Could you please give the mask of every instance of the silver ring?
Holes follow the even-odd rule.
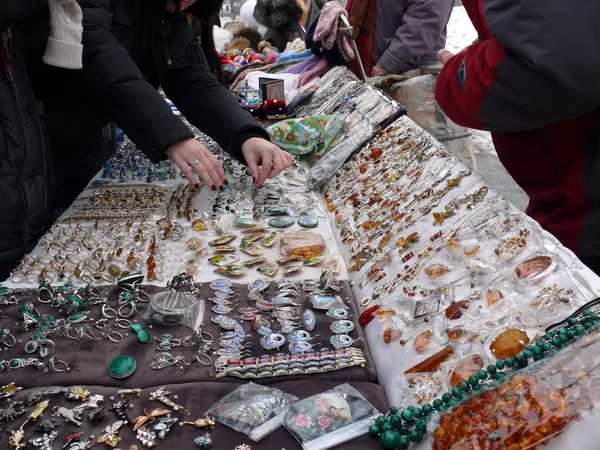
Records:
[[[195,159],[193,162],[193,164],[198,165],[196,164],[201,164],[200,160],[199,159]]]
[[[127,319],[136,315],[137,313],[137,307],[134,302],[129,302],[119,307],[118,313],[119,317]],[[126,309],[129,308],[129,310]],[[124,312],[127,311],[129,312]]]
[[[195,358],[198,362],[202,364],[202,365],[209,366],[212,364],[212,359],[208,354],[200,352],[198,352],[195,356]],[[207,358],[205,359],[209,362],[204,362],[202,361],[202,357]]]
[[[8,347],[13,347],[16,343],[16,338],[12,335],[8,329],[4,329],[2,334],[0,336],[0,342]],[[8,338],[12,339],[12,343],[7,342],[7,338]]]
[[[112,341],[112,342],[119,343],[123,340],[123,335],[117,331],[115,330],[111,330],[111,331],[107,333],[107,335],[108,339]],[[114,336],[116,335],[117,337],[115,338]]]
[[[70,370],[69,365],[65,362],[55,357],[52,357],[47,361],[46,366],[46,372],[62,373]],[[56,364],[60,364],[64,365],[64,369],[59,369]]]
[[[115,325],[120,328],[125,329],[129,329],[132,322],[124,318],[120,318],[115,321]],[[125,323],[125,325],[122,325],[122,323]]]
[[[104,317],[108,319],[112,319],[116,318],[118,314],[117,311],[104,303],[102,307],[101,312]]]

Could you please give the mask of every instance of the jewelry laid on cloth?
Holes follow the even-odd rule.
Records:
[[[168,398],[171,392],[167,391],[165,386],[164,386],[150,393],[150,400],[157,400],[170,407],[174,410],[186,415],[190,415],[190,412],[186,410],[183,406],[177,404]]]
[[[208,449],[212,447],[213,442],[211,434],[207,433],[205,433],[205,434],[198,437],[194,440],[195,445],[203,449]]]
[[[103,430],[101,435],[98,437],[97,441],[100,445],[103,443],[112,448],[115,448],[122,439],[118,436],[120,429],[125,423],[124,421],[118,421],[113,424],[108,426]]]
[[[191,425],[195,427],[200,429],[204,429],[213,430],[215,427],[215,422],[207,416],[206,417],[195,420],[197,421],[189,422],[180,422],[180,426],[189,425]]]

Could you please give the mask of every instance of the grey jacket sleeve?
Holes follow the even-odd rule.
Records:
[[[453,0],[408,0],[407,9],[403,17],[402,22],[390,44],[377,63],[386,73],[401,74],[411,69],[419,62],[419,58],[435,51],[437,44],[450,16],[453,5]]]

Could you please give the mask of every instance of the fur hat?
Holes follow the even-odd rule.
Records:
[[[248,39],[241,37],[235,37],[227,47],[226,51],[228,55],[232,52],[240,50],[240,55],[245,49],[250,47],[250,43]]]
[[[269,28],[287,28],[299,24],[306,10],[303,0],[258,0],[254,12],[254,18],[261,24]]]
[[[252,27],[245,27],[233,34],[233,38],[243,38],[247,39],[250,43],[253,49],[257,49],[259,43],[262,39],[261,35],[256,28]]]

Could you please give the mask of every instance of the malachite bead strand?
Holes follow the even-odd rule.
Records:
[[[384,448],[408,450],[411,442],[419,442],[426,431],[427,425],[427,418],[432,412],[436,411],[441,414],[454,405],[487,386],[486,381],[490,381],[489,385],[494,386],[510,381],[511,377],[505,370],[510,372],[514,369],[526,367],[531,359],[538,361],[544,358],[552,356],[574,339],[582,336],[586,331],[596,327],[600,324],[600,316],[590,310],[585,309],[579,319],[571,318],[567,321],[567,325],[547,333],[543,338],[516,355],[497,362],[488,366],[485,370],[481,370],[466,381],[461,382],[459,386],[452,388],[451,393],[444,393],[440,399],[433,400],[432,404],[426,404],[419,408],[412,405],[401,411],[398,417],[398,407],[391,407],[389,411],[390,416],[386,418],[379,416],[369,428],[369,434],[373,436],[380,436],[381,443]]]

